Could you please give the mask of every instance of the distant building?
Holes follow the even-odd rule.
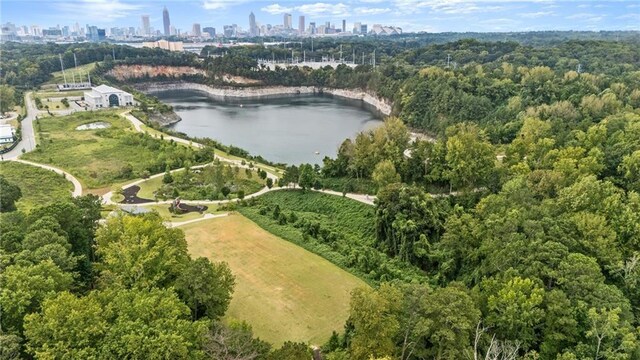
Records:
[[[5,144],[14,142],[14,132],[12,127],[8,124],[4,124],[0,125],[0,144]]]
[[[201,27],[199,23],[194,23],[192,29],[192,35],[196,37],[201,37]]]
[[[54,38],[61,37],[62,35],[62,30],[54,28],[49,28],[51,29],[44,29],[43,28],[42,33],[45,38]]]
[[[148,36],[151,34],[151,30],[150,23],[149,15],[142,15],[141,20],[142,18],[142,35],[144,36]]]
[[[346,31],[346,21],[344,18],[342,21],[342,32],[345,33]]]
[[[213,27],[206,27],[202,29],[203,33],[208,33],[211,38],[215,38],[216,34],[216,29]]]
[[[129,106],[134,104],[133,96],[130,94],[121,90],[105,85],[101,85],[91,89],[91,91],[84,92],[84,99],[88,106],[93,109],[112,107]]]
[[[259,32],[254,13],[252,11],[249,16],[249,35],[253,37],[258,36],[259,34]]]
[[[292,15],[288,13],[285,13],[284,16],[284,24],[283,24],[285,29],[292,29]]]
[[[232,25],[224,25],[223,29],[223,33],[225,37],[235,37],[236,35],[235,31],[235,27]]]
[[[305,16],[302,15],[300,16],[299,17],[298,31],[301,35],[302,34],[305,32]]]
[[[360,34],[367,34],[368,30],[367,32],[367,24],[362,24],[360,28]]]
[[[171,35],[170,30],[170,19],[168,10],[165,5],[163,12],[163,22],[164,32],[164,36],[169,36]]]
[[[314,34],[316,34],[316,23],[314,22],[310,22],[309,25],[309,33],[313,35]]]
[[[393,26],[385,26],[378,24],[374,24],[371,29],[370,33],[376,35],[397,35],[402,34],[402,28],[397,27]]]
[[[168,41],[163,39],[158,41],[152,42],[143,42],[143,47],[154,48],[159,48],[170,51],[184,51],[184,47],[183,42],[176,42]],[[214,33],[215,35],[215,31],[214,29]]]

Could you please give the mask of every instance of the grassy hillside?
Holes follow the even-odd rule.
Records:
[[[224,218],[202,221],[181,227],[185,232],[190,252],[193,257],[207,257],[214,261],[226,261],[236,277],[235,294],[225,318],[244,320],[251,324],[257,337],[279,345],[286,340],[308,342],[319,345],[327,341],[333,330],[341,331],[348,314],[350,293],[353,288],[367,285],[362,281],[322,258],[267,232],[245,217],[236,214]]]
[[[72,183],[67,180],[62,176],[52,171],[21,163],[10,161],[0,162],[0,175],[4,176],[8,181],[19,186],[23,195],[16,204],[19,210],[27,212],[35,207],[48,205],[58,200],[66,198],[70,198],[73,187]]]
[[[265,194],[256,199],[254,205],[237,209],[243,214],[271,233],[283,238],[321,256],[344,269],[370,282],[375,282],[396,279],[410,280],[424,277],[423,273],[415,267],[390,258],[375,247],[375,220],[374,207],[343,197],[315,192],[304,192],[300,190],[282,190]]]
[[[84,112],[62,117],[50,117],[38,120],[35,125],[39,147],[36,151],[23,155],[24,159],[53,165],[64,169],[76,176],[87,188],[98,188],[141,177],[146,172],[150,174],[162,172],[168,163],[173,168],[182,166],[185,160],[195,162],[195,151],[191,149],[154,138],[134,131],[127,120],[123,119],[116,111],[99,111],[97,112]],[[106,129],[86,130],[80,131],[75,129],[80,125],[99,121],[108,123],[112,126]]]

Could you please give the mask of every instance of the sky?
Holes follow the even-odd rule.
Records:
[[[184,31],[191,31],[193,23],[200,23],[202,27],[211,26],[221,30],[223,25],[235,23],[244,29],[248,29],[249,13],[253,11],[259,24],[283,24],[283,13],[293,13],[293,27],[297,28],[299,14],[305,16],[307,27],[310,20],[323,25],[327,20],[337,25],[346,18],[348,31],[352,29],[354,22],[399,26],[406,32],[426,31],[431,32],[465,32],[469,31],[490,32],[549,30],[640,30],[640,0],[594,1],[552,0],[318,0],[313,1],[297,0],[168,0],[164,1],[150,0],[0,0],[0,19],[2,23],[11,22],[17,25],[38,25],[42,27],[72,25],[77,22],[82,26],[89,24],[103,28],[120,27],[141,27],[141,14],[150,15],[151,27],[162,30],[162,10],[164,6],[168,7],[172,25]]]

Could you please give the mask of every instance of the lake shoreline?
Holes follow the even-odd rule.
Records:
[[[392,111],[392,104],[387,101],[362,90],[328,88],[309,86],[284,86],[250,87],[243,88],[235,87],[214,87],[202,84],[187,82],[163,82],[161,83],[148,83],[135,85],[137,90],[147,93],[153,93],[174,90],[190,90],[201,91],[214,98],[225,100],[242,99],[277,98],[304,95],[325,95],[353,100],[359,100],[372,110],[383,116],[389,116]]]

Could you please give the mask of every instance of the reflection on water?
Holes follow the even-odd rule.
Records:
[[[352,101],[320,96],[304,96],[267,99],[249,99],[225,101],[213,99],[201,92],[196,91],[176,90],[153,94],[170,105],[183,120],[171,126],[173,130],[185,133],[191,136],[212,138],[224,144],[231,144],[272,161],[292,164],[309,163],[321,163],[324,156],[335,156],[338,146],[348,137],[352,138],[360,131],[370,129],[381,124],[380,118],[366,110],[359,101]]]

